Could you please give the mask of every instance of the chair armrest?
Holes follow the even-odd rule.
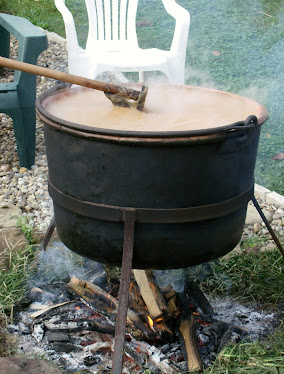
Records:
[[[21,17],[0,13],[0,25],[1,33],[4,37],[5,41],[9,40],[10,34],[14,36],[18,40],[19,44],[18,57],[16,58],[20,61],[36,65],[39,54],[43,51],[48,48],[48,43],[46,34],[37,27],[27,20]],[[14,90],[15,83],[17,85],[17,89],[25,86],[28,87],[35,87],[36,75],[25,73],[21,71],[16,71],[13,84],[7,83],[8,90]],[[35,90],[31,89],[29,93],[21,97],[22,104],[29,102],[29,98],[32,94],[35,98]],[[5,47],[9,47],[4,44],[4,49],[3,54],[9,54]]]
[[[181,54],[185,53],[187,43],[189,26],[190,24],[190,15],[188,11],[176,3],[175,0],[162,0],[165,8],[168,13],[176,20],[176,24],[172,43],[171,48],[171,52],[177,54]]]
[[[47,37],[45,33],[41,31],[38,27],[34,25],[26,19],[21,17],[0,13],[0,25],[4,29],[10,34],[14,36],[19,42],[19,47],[18,60],[27,62],[35,64],[37,60],[38,55],[44,50],[48,48]]]
[[[71,51],[75,49],[75,50],[80,48],[79,46],[76,29],[74,20],[72,14],[65,4],[65,0],[55,0],[55,3],[56,7],[61,14],[63,18],[65,26],[65,28],[67,43],[68,51]]]

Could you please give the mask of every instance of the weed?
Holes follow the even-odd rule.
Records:
[[[284,279],[284,260],[277,248],[263,253],[246,253],[232,255],[228,258],[223,258],[211,264],[213,274],[206,279],[202,284],[203,289],[207,292],[233,295],[243,302],[258,302],[264,304],[277,304],[284,301],[283,289]]]
[[[28,246],[23,252],[19,253],[11,248],[6,249],[6,254],[9,259],[9,266],[5,269],[1,269],[0,278],[0,314],[6,317],[8,321],[12,321],[15,308],[20,306],[25,300],[27,289],[27,281],[33,269],[34,263],[34,252],[32,246]]]
[[[34,244],[35,244],[35,240],[34,240],[32,232],[33,232],[33,227],[27,217],[21,216],[23,217],[16,217],[17,219],[17,225],[21,230],[23,234],[24,234],[31,245]]]
[[[227,345],[219,354],[212,367],[208,369],[203,373],[208,374],[260,374],[284,374],[284,325],[282,324],[268,339],[261,343],[260,342],[248,343],[243,343],[231,345]]]

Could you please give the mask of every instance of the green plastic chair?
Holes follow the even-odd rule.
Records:
[[[35,107],[36,93],[36,76],[32,74],[16,71],[15,73],[14,82],[8,83],[0,83],[0,112],[9,115],[12,119],[15,134],[20,165],[29,168],[35,163],[35,141],[36,119]],[[9,57],[10,41],[10,35],[13,35],[19,42],[18,60],[24,62],[35,64],[40,53],[49,47],[46,34],[27,20],[23,18],[6,14],[0,13],[0,55],[3,57]]]

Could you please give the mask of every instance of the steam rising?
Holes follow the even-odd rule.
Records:
[[[228,125],[245,119],[252,113],[263,120],[266,116],[265,109],[260,105],[252,100],[228,93],[204,88],[176,86],[153,85],[149,87],[145,105],[145,111],[113,106],[105,97],[102,92],[90,89],[72,89],[52,95],[44,105],[47,111],[58,118],[82,125],[99,128],[129,131],[148,131],[152,132],[201,130]]]

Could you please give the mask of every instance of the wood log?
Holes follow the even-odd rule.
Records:
[[[111,305],[110,307],[110,302],[105,298],[104,302],[101,300],[102,298],[93,293],[91,290],[83,286],[77,285],[71,282],[67,283],[67,288],[74,294],[79,296],[83,302],[84,302],[93,310],[107,317],[111,316],[115,309]]]
[[[199,372],[203,370],[203,364],[200,355],[198,351],[196,339],[196,329],[197,325],[192,310],[191,312],[190,303],[188,297],[185,291],[178,293],[178,301],[181,312],[180,320],[178,328],[181,346],[185,359],[187,362],[189,372]]]
[[[76,286],[79,287],[77,290],[80,288],[86,292],[86,295],[89,295],[105,304],[111,309],[116,309],[117,307],[117,300],[108,293],[98,286],[89,282],[80,279],[75,276],[73,276],[68,284],[68,288]]]
[[[106,334],[114,335],[115,330],[114,326],[109,321],[87,318],[89,319],[80,319],[76,321],[63,321],[59,318],[52,318],[48,321],[43,322],[46,329],[52,332],[65,332],[72,333],[70,332],[92,331],[96,331],[101,333]]]
[[[133,271],[135,279],[139,287],[141,295],[144,301],[147,308],[148,318],[148,322],[151,328],[158,333],[160,339],[165,340],[172,340],[173,336],[172,332],[166,324],[164,319],[169,316],[167,305],[161,291],[154,281],[150,273],[143,270],[139,270],[135,269]]]
[[[165,302],[164,298],[161,292],[157,286],[154,282],[150,274],[146,273],[145,270],[140,270],[134,269],[133,271],[135,279],[139,287],[141,295],[147,307],[148,312],[150,316],[153,320],[161,316],[167,312],[167,306]]]
[[[185,285],[184,290],[188,298],[192,304],[199,307],[206,318],[206,320],[213,320],[214,318],[214,311],[211,305],[204,294],[200,289],[195,281],[191,279],[188,279],[185,283]]]
[[[106,317],[111,313],[117,313],[118,307],[118,300],[113,297],[107,293],[98,286],[90,283],[84,280],[78,279],[77,277],[73,276],[67,286],[72,292],[80,296],[89,306],[93,308],[100,313],[105,312]],[[152,330],[148,327],[134,311],[128,308],[127,323],[139,329],[144,335],[148,339],[152,339],[154,334]],[[103,304],[102,300],[106,301],[107,307],[102,305]],[[98,300],[102,301],[98,305]],[[101,311],[97,309],[102,308]]]
[[[59,308],[64,305],[75,302],[73,301],[66,301],[68,302],[60,303],[55,305],[49,306],[44,309],[39,310],[31,314],[30,313],[30,318],[34,319],[39,317],[40,316],[44,315],[49,311],[54,309]]]
[[[173,318],[177,318],[179,316],[180,312],[179,307],[178,309],[176,298],[177,298],[176,295],[169,299],[167,303],[168,309],[168,310],[170,314]]]
[[[147,308],[143,299],[140,292],[139,287],[134,279],[131,283],[130,287],[129,300],[129,308],[137,312],[143,319],[147,318],[147,314],[146,312]]]
[[[181,321],[179,327],[181,341],[181,345],[184,355],[185,359],[187,362],[189,372],[199,372],[203,370],[203,365],[197,347],[195,333],[196,332],[195,321],[193,313],[189,318]]]
[[[166,287],[162,288],[162,290],[166,299],[168,300],[169,299],[176,295],[176,291],[175,290],[172,286],[173,285],[168,284]]]

